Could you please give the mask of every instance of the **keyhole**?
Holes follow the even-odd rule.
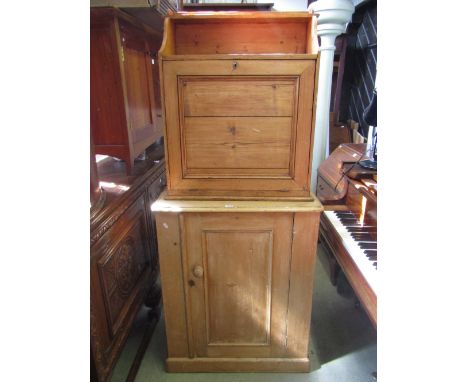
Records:
[[[190,279],[188,282],[189,286],[191,287],[195,286],[195,282],[194,281]]]
[[[233,68],[234,71],[238,66],[238,63],[237,62],[233,62],[232,66]]]

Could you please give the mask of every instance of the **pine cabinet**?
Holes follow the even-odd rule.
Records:
[[[155,96],[154,72],[157,73],[157,60],[148,47],[160,44],[162,37],[156,32],[150,32],[131,17],[120,11],[110,8],[91,8],[91,128],[96,153],[113,156],[125,161],[127,165],[127,173],[131,172],[135,158],[149,146],[162,136],[162,118],[160,108],[156,101],[160,102]]]
[[[167,170],[167,189],[152,206],[156,222],[168,349],[167,370],[177,372],[263,371],[306,372],[310,369],[309,342],[314,270],[320,215],[323,207],[310,190],[310,174],[313,143],[317,65],[316,17],[307,12],[210,12],[201,14],[178,13],[165,18],[164,37],[159,56]]]
[[[165,192],[152,207],[156,220],[168,348],[167,371],[308,371],[310,366],[308,354],[312,290],[319,220],[322,207],[318,201],[286,202],[248,201],[209,201],[167,200]]]

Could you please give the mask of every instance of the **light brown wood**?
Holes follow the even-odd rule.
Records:
[[[287,354],[291,357],[300,357],[308,353],[309,349],[310,327],[310,320],[312,305],[313,286],[315,269],[317,240],[320,220],[320,212],[313,213],[295,213],[294,218],[292,253],[290,272],[289,301],[287,323]]]
[[[218,170],[218,174],[227,176],[234,175],[250,174],[249,170],[257,168],[259,162],[264,164],[261,172],[267,168],[272,169],[271,175],[276,174],[284,176],[289,175],[291,143],[291,136],[293,132],[292,119],[288,117],[280,117],[276,118],[268,117],[191,117],[184,120],[185,143],[186,177],[192,173],[198,174],[190,170],[200,169],[199,174],[209,173],[209,169]]]
[[[184,220],[186,243],[191,243],[185,248],[187,271],[187,278],[196,284],[188,288],[195,352],[196,357],[258,357],[279,356],[285,354],[286,336],[286,321],[291,244],[292,214],[269,214],[249,213],[245,214],[226,213],[225,214],[186,214]],[[201,280],[193,276],[191,271],[197,266],[203,267],[205,277]]]
[[[310,191],[310,176],[317,75],[316,19],[308,12],[287,13],[273,12],[204,12],[195,14],[179,13],[167,19],[164,41],[160,51],[160,69],[164,107],[165,135],[168,178],[168,191],[151,206],[161,230],[161,218],[174,215],[170,228],[178,222],[178,234],[160,235],[160,239],[169,241],[159,249],[169,251],[163,258],[174,262],[165,268],[161,262],[161,272],[167,272],[165,279],[178,279],[178,290],[162,277],[162,288],[167,290],[164,299],[175,297],[169,311],[183,315],[183,325],[178,324],[176,331],[184,331],[183,337],[174,337],[176,342],[168,349],[182,349],[184,356],[169,354],[166,364],[168,371],[184,372],[225,371],[309,371],[309,330],[318,226],[322,205]],[[170,318],[165,324],[174,326]]]
[[[267,211],[257,202],[256,212],[228,212],[224,209],[217,209],[187,212],[187,208],[178,208],[166,213],[156,212],[159,230],[163,221],[168,222],[168,215],[179,216],[180,234],[179,240],[159,246],[161,251],[171,246],[177,247],[182,246],[182,258],[177,254],[178,267],[168,268],[162,264],[169,256],[161,254],[161,272],[172,272],[162,279],[162,289],[170,291],[164,299],[171,297],[174,289],[165,279],[183,280],[185,295],[178,293],[175,304],[184,305],[187,322],[183,327],[177,324],[179,330],[185,330],[189,356],[181,357],[168,355],[168,371],[213,371],[218,370],[235,371],[234,364],[239,366],[238,370],[265,371],[281,370],[282,366],[271,366],[265,358],[277,358],[286,362],[284,371],[304,371],[304,361],[289,363],[295,359],[307,359],[309,346],[309,331],[316,247],[320,214],[320,208],[312,212],[282,212],[278,209]],[[178,240],[173,236],[169,238],[159,235],[159,241]],[[259,360],[257,367],[249,361],[241,362],[249,358]],[[184,201],[191,204],[200,205],[208,202],[196,201]],[[183,316],[183,306],[178,306],[177,311]],[[233,362],[225,363],[226,356]],[[168,320],[166,325],[171,326],[173,321]],[[193,358],[188,364],[184,358]]]
[[[151,208],[153,212],[221,212],[313,212],[319,212],[323,211],[322,205],[314,195],[311,195],[309,200],[280,200],[241,200],[237,199],[225,200],[189,200],[185,199],[179,200],[173,200],[167,199],[167,191],[163,191],[157,201],[152,204]]]
[[[219,54],[242,53],[264,54],[265,53],[306,53],[307,29],[307,23],[282,22],[276,23],[232,23],[214,23],[182,24],[176,25],[175,35],[177,43],[176,54]]]
[[[309,39],[307,52],[313,54],[318,54],[319,52],[319,48],[318,37],[317,33],[316,33],[318,20],[316,15],[312,15],[312,20],[310,24],[310,30],[308,34],[308,39]]]
[[[314,113],[316,105],[317,53],[316,17],[307,12],[201,12],[196,14],[178,13],[166,19],[164,40],[159,54],[164,106],[165,136],[169,194],[175,197],[189,195],[200,197],[205,193],[218,198],[227,194],[254,197],[307,197],[310,192],[311,147],[313,139]],[[252,142],[248,136],[245,142],[237,137],[226,137],[226,129],[216,129],[214,120],[192,121],[192,117],[234,117],[291,117],[290,124],[284,126],[279,136],[288,138],[278,140],[267,134]],[[204,134],[196,144],[189,129],[194,127],[199,132],[213,135],[209,140]],[[241,130],[248,131],[248,126],[242,126]],[[271,120],[270,126],[279,126]],[[227,118],[224,123],[232,123]]]
[[[167,371],[170,372],[301,372],[306,373],[310,371],[311,365],[309,358],[305,357],[303,358],[214,358],[167,358],[166,363]]]
[[[175,55],[175,40],[173,24],[172,18],[166,17],[164,21],[164,34],[162,44],[158,54],[160,59],[165,56],[171,55]]]
[[[294,20],[292,21],[307,23],[313,14],[306,11],[281,12],[259,11],[206,11],[204,12],[178,12],[171,16],[172,19],[180,21],[184,20],[191,22],[218,23],[221,22],[225,23],[228,22],[239,22],[239,19],[245,20],[246,22],[250,22],[254,20],[262,20],[267,23],[270,22],[278,22],[282,20],[289,21]]]
[[[185,305],[184,282],[182,276],[182,266],[181,241],[179,229],[179,216],[171,213],[161,213],[156,216],[157,237],[163,239],[158,241],[158,246],[161,278],[161,282],[164,287],[162,291],[163,295],[164,313],[166,325],[166,332],[168,347],[168,353],[169,357],[189,357],[188,340]]]
[[[297,195],[291,196],[287,194],[287,190],[281,191],[256,191],[254,196],[251,191],[247,191],[237,190],[235,198],[237,200],[249,200],[253,201],[257,200],[274,201],[309,201],[315,199],[310,192],[305,192],[301,195]],[[181,191],[177,190],[166,196],[166,200],[212,200],[223,201],[232,200],[234,197],[232,191],[228,190],[224,191],[196,190]]]
[[[199,191],[232,191],[233,196],[238,191],[248,191],[251,196],[257,195],[257,191],[277,191],[284,192],[283,196],[307,196],[310,191],[310,150],[313,134],[312,128],[315,73],[315,65],[313,60],[280,60],[276,62],[250,60],[240,61],[209,60],[196,62],[178,61],[167,61],[162,64],[165,98],[165,133],[168,163],[168,185],[169,193],[185,190],[188,194]],[[216,154],[218,158],[229,152],[234,158],[227,156],[225,160],[232,163],[245,154],[242,164],[222,176],[210,170],[193,172],[193,165],[188,158],[193,160],[196,147],[186,147],[186,111],[191,115],[205,115],[209,113],[216,115],[229,114],[228,104],[235,111],[231,114],[253,114],[257,113],[277,115],[293,113],[291,124],[284,133],[291,134],[288,160],[284,159],[288,149],[285,145],[278,147],[269,143],[267,134],[263,151],[258,150],[260,157],[248,156],[244,146],[233,143]],[[184,78],[190,76],[191,80],[205,78],[211,73],[216,73],[222,76],[229,77],[227,81],[220,81],[219,86],[212,86],[209,92],[204,84],[201,91],[188,91],[190,100],[186,102],[184,98],[186,91],[181,88],[193,86],[188,81],[184,87]],[[288,90],[288,85],[281,85],[291,83],[291,76],[296,76],[299,86],[295,86],[295,91],[289,93],[289,100],[284,96],[278,97],[277,92],[281,93]],[[250,103],[249,94],[242,98],[242,90],[248,88],[263,93]],[[209,151],[198,149],[202,161],[204,155],[210,155]],[[269,171],[273,164],[283,170],[275,172]],[[233,96],[236,106],[229,102],[229,95]],[[196,100],[206,99],[207,106]],[[277,105],[289,105],[287,110]],[[260,76],[264,77],[264,82],[257,80]],[[235,81],[240,81],[246,83],[241,86]],[[229,88],[222,97],[224,87]],[[199,147],[206,149],[205,142]],[[265,152],[265,158],[260,156]],[[234,71],[233,64],[237,64]]]
[[[313,54],[286,54],[282,53],[260,54],[248,54],[234,53],[232,54],[204,54],[182,55],[178,55],[172,54],[163,56],[164,61],[169,61],[173,60],[177,61],[198,60],[210,60],[214,59],[219,60],[234,60],[238,59],[247,60],[299,60],[310,59],[315,60],[319,57],[317,53]]]
[[[297,90],[297,80],[293,78],[289,80],[273,79],[263,77],[243,79],[239,77],[211,77],[179,78],[179,89],[181,93],[183,111],[184,117],[201,116],[236,116],[240,117],[263,116],[290,116],[294,114],[295,97]],[[238,62],[233,62],[232,67],[242,65]]]

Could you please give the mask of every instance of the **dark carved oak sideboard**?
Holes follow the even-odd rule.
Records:
[[[92,211],[90,235],[91,253],[90,261],[91,283],[90,297],[91,301],[91,373],[95,380],[100,382],[108,380],[125,343],[136,315],[143,303],[152,306],[159,316],[161,293],[157,283],[159,272],[158,254],[155,228],[150,209],[151,203],[155,201],[165,186],[165,169],[162,145],[153,145],[152,150],[148,150],[147,160],[136,162],[131,174],[127,174],[124,162],[109,157],[98,163],[98,174],[101,186],[104,190],[105,200],[99,211]]]

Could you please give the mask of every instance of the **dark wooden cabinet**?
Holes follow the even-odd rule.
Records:
[[[159,268],[155,224],[152,218],[150,207],[153,201],[157,199],[165,185],[164,162],[162,158],[157,165],[152,159],[146,162],[152,165],[141,174],[126,176],[123,163],[108,159],[121,168],[121,174],[100,174],[101,179],[114,180],[109,183],[115,188],[129,189],[117,195],[106,191],[106,205],[91,218],[91,256],[90,260],[91,284],[90,296],[91,300],[91,340],[92,368],[96,373],[97,380],[101,382],[108,379],[123,347],[137,313],[149,294],[154,294],[155,284],[159,274]]]
[[[162,130],[160,97],[155,97],[155,88],[159,88],[156,53],[161,43],[162,38],[161,34],[141,24],[132,17],[121,11],[111,8],[91,8],[91,64],[90,68],[91,90],[91,127],[96,154],[110,155],[126,161],[127,173],[131,172],[135,158],[149,146],[162,136]],[[155,73],[157,78],[153,78]]]

